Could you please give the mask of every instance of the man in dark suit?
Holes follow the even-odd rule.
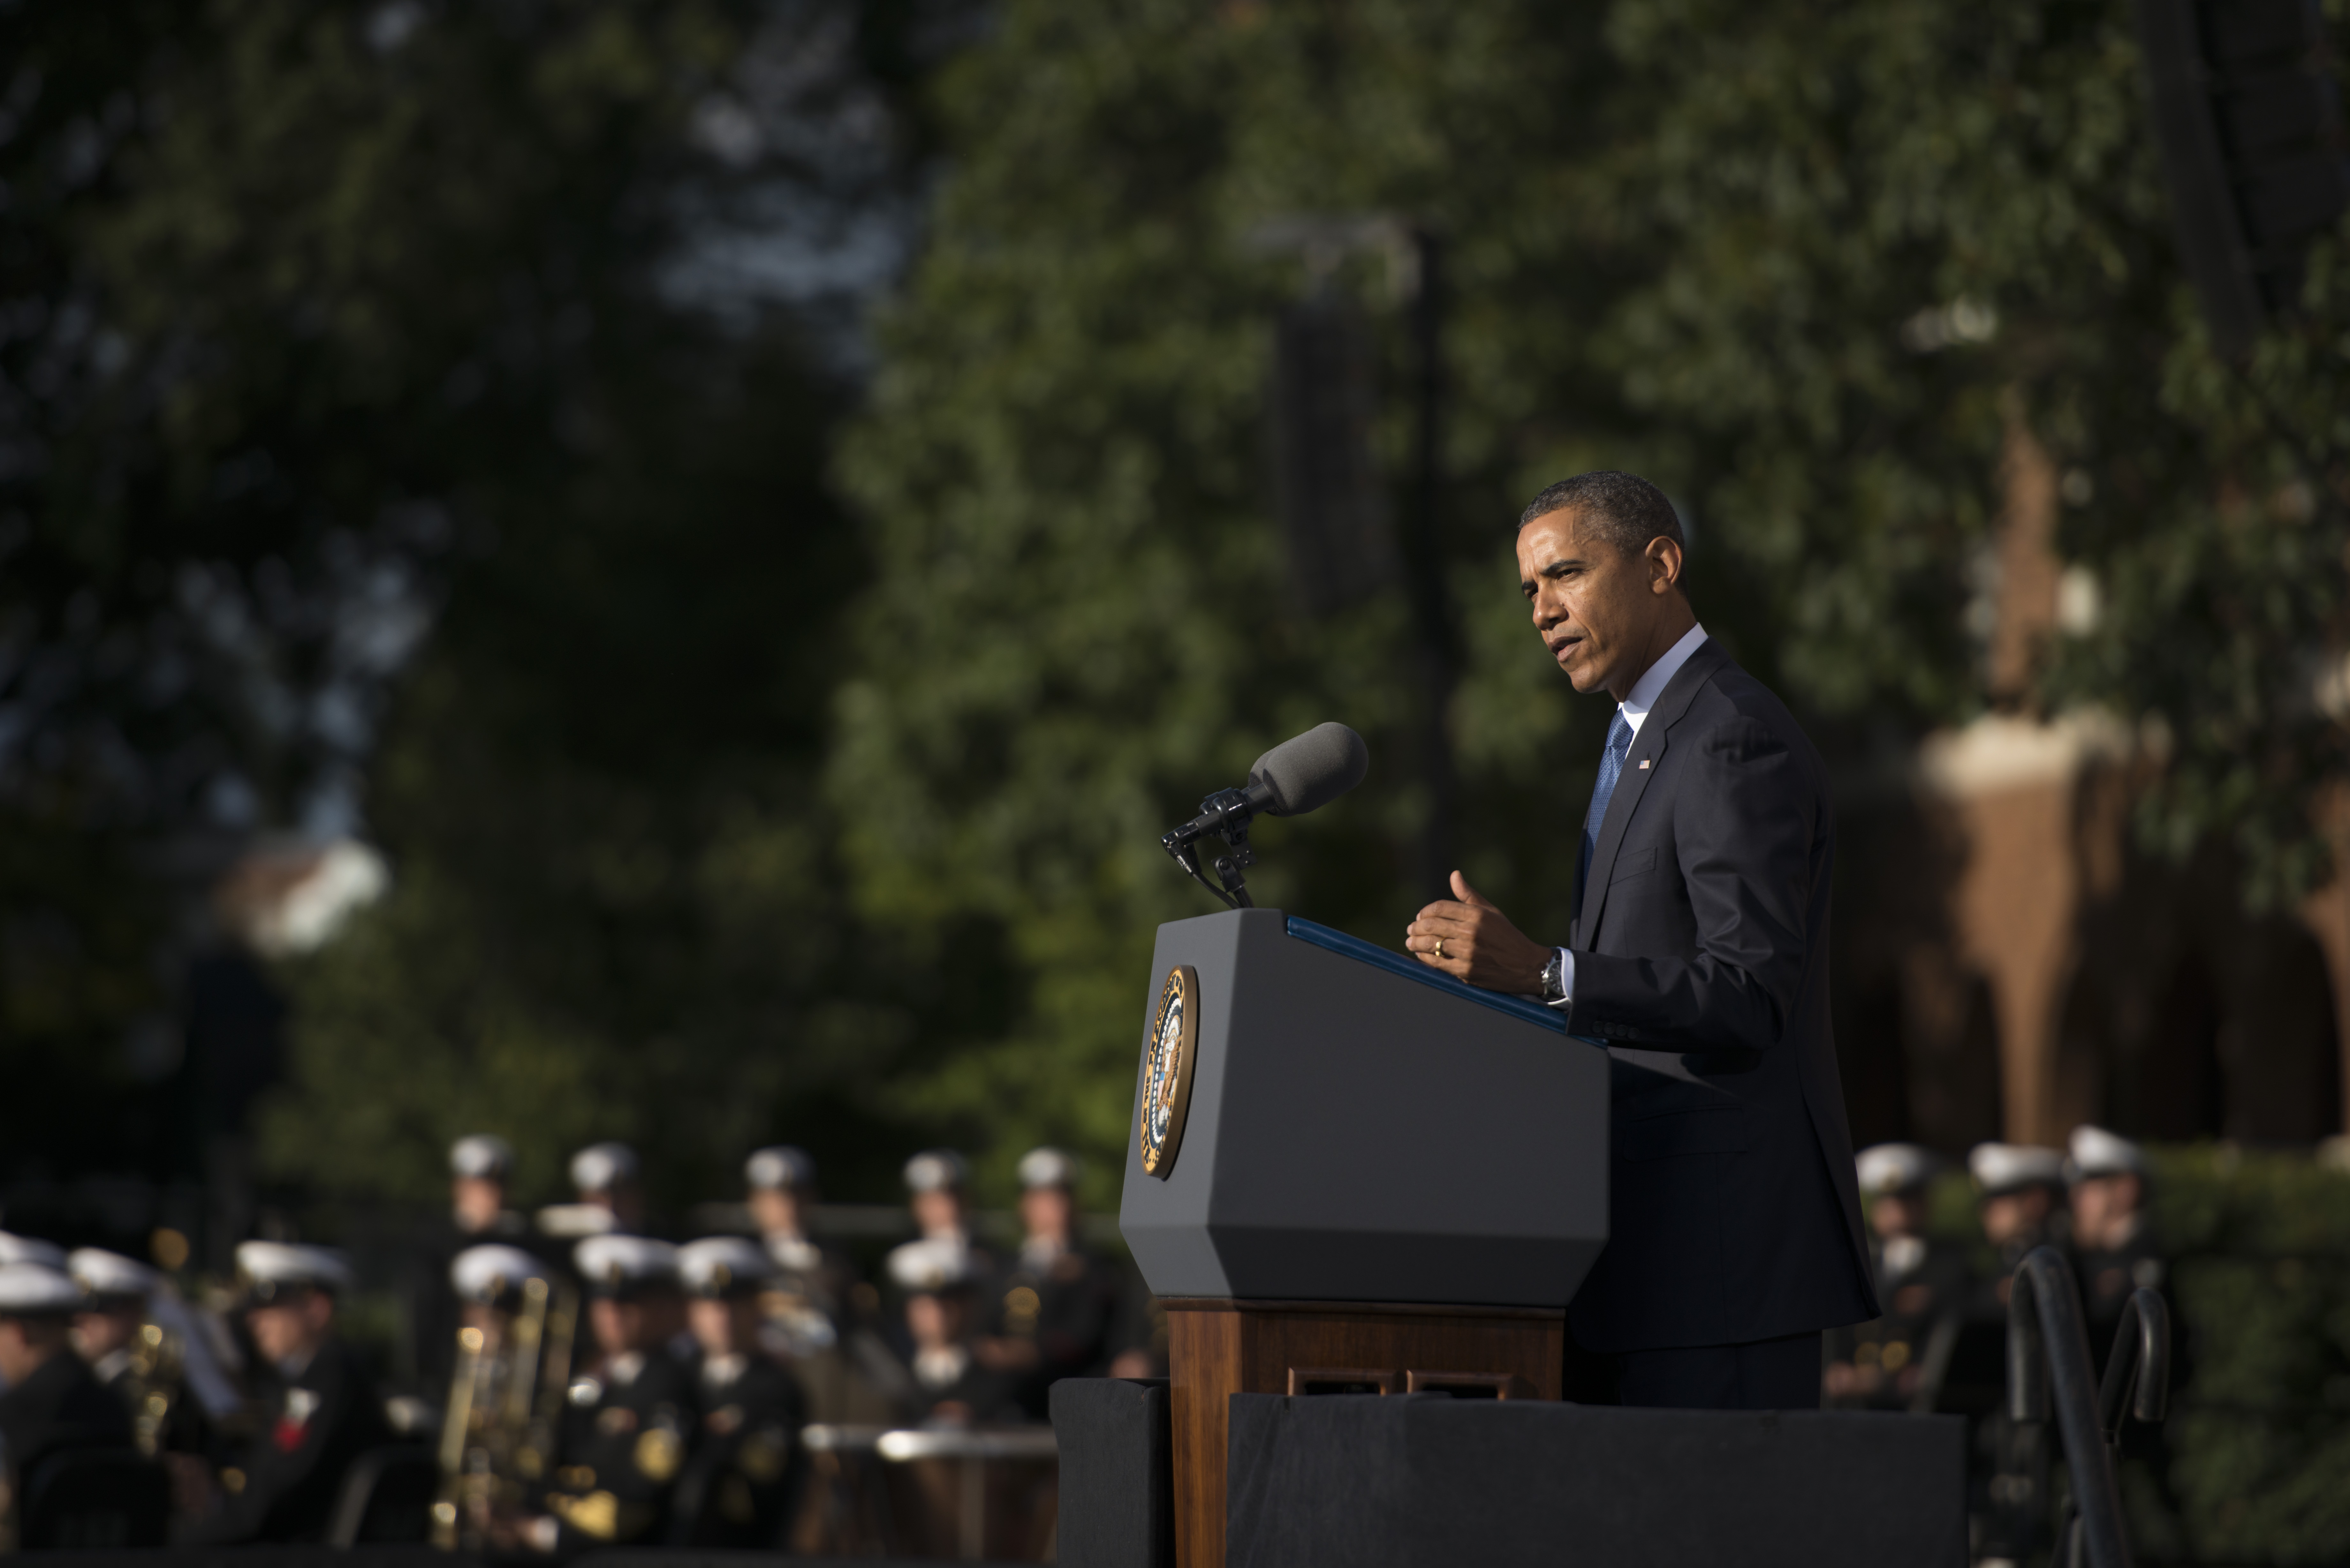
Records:
[[[1562,949],[1531,941],[1455,871],[1452,899],[1429,904],[1408,929],[1407,946],[1423,961],[1474,985],[1541,997],[1567,1012],[1573,1033],[1606,1046],[1612,1060],[1611,1238],[1569,1309],[1580,1347],[1612,1357],[1624,1404],[1714,1408],[1816,1407],[1822,1331],[1877,1315],[1829,1019],[1826,957],[1835,824],[1823,763],[1784,706],[1703,633],[1682,586],[1685,542],[1671,504],[1652,484],[1604,471],[1551,485],[1524,512],[1516,536],[1522,585],[1537,634],[1579,692],[1605,691],[1617,701],[1578,855],[1574,933]]]

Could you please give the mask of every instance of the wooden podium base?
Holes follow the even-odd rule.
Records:
[[[1224,1562],[1228,1399],[1234,1392],[1294,1395],[1445,1391],[1459,1397],[1560,1399],[1565,1357],[1565,1310],[1192,1298],[1163,1299],[1169,1330],[1177,1552],[1180,1568],[1221,1568]]]

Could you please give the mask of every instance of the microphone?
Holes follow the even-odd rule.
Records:
[[[1202,802],[1200,815],[1164,835],[1161,846],[1195,879],[1236,909],[1253,907],[1239,873],[1255,858],[1248,841],[1249,823],[1256,815],[1295,816],[1314,811],[1359,784],[1367,774],[1369,758],[1365,742],[1348,727],[1331,721],[1296,736],[1264,753],[1251,768],[1246,786],[1216,792]],[[1214,862],[1223,887],[1219,888],[1201,873],[1192,843],[1211,836],[1224,838],[1232,852]]]

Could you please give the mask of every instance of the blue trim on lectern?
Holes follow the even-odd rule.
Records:
[[[1326,950],[1565,1035],[1567,1032],[1566,1019],[1558,1011],[1523,999],[1468,985],[1420,961],[1301,918],[1289,916],[1286,920],[1287,934]]]

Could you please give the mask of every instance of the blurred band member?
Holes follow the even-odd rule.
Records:
[[[1010,1400],[1006,1376],[981,1365],[972,1349],[976,1285],[970,1252],[947,1238],[931,1238],[897,1247],[889,1257],[892,1281],[904,1293],[903,1313],[913,1391],[912,1418],[926,1424],[958,1425],[1016,1418],[1019,1407]]]
[[[579,1242],[574,1262],[590,1296],[588,1315],[597,1357],[593,1366],[573,1380],[551,1481],[537,1496],[540,1511],[499,1521],[498,1544],[567,1556],[593,1546],[657,1540],[668,1522],[671,1490],[683,1464],[694,1408],[691,1377],[666,1348],[672,1325],[681,1318],[675,1249],[670,1242],[610,1233]]]
[[[1869,1226],[1871,1262],[1883,1315],[1871,1323],[1828,1333],[1829,1356],[1823,1385],[1832,1406],[1884,1409],[1931,1409],[1938,1377],[1955,1341],[1968,1282],[1966,1262],[1960,1251],[1931,1240],[1927,1231],[1929,1185],[1939,1163],[1930,1151],[1911,1144],[1886,1144],[1865,1149],[1856,1157],[1856,1175]]]
[[[130,1419],[120,1401],[103,1388],[70,1346],[70,1323],[84,1303],[83,1291],[61,1269],[37,1262],[0,1262],[0,1458],[5,1458],[10,1496],[22,1498],[26,1479],[54,1455],[74,1449],[131,1447]]]
[[[520,1236],[525,1229],[520,1216],[508,1209],[507,1200],[514,1158],[512,1147],[501,1137],[478,1134],[459,1138],[451,1147],[448,1157],[452,1179],[452,1221],[462,1236],[477,1240]]]
[[[580,1150],[573,1158],[568,1171],[581,1204],[606,1209],[612,1214],[615,1231],[624,1234],[641,1234],[645,1227],[646,1214],[639,1162],[630,1147],[618,1142],[603,1142]]]
[[[920,1152],[907,1162],[903,1173],[910,1210],[920,1241],[907,1245],[936,1244],[920,1255],[930,1258],[938,1247],[958,1248],[966,1255],[965,1278],[979,1279],[993,1274],[995,1262],[985,1251],[975,1246],[971,1236],[966,1194],[969,1165],[959,1153],[947,1148]],[[893,1253],[889,1271],[894,1281],[899,1272]]]
[[[2093,1324],[2104,1327],[2106,1339],[2126,1300],[2137,1287],[2161,1289],[2166,1272],[2145,1213],[2148,1167],[2143,1151],[2132,1141],[2094,1126],[2083,1126],[2073,1133],[2066,1169],[2072,1220],[2072,1240],[2085,1309]]]
[[[506,1208],[514,1153],[504,1139],[478,1133],[457,1139],[448,1149],[452,1202],[446,1221],[425,1228],[403,1279],[406,1336],[396,1376],[412,1392],[436,1403],[446,1394],[452,1371],[457,1314],[447,1286],[453,1260],[464,1248],[493,1240],[515,1240],[527,1232],[523,1219]]]
[[[1025,1233],[1019,1253],[994,1283],[984,1333],[972,1348],[983,1366],[1008,1376],[1014,1396],[1030,1420],[1048,1419],[1049,1386],[1060,1378],[1091,1373],[1108,1358],[1108,1334],[1117,1308],[1117,1281],[1113,1272],[1080,1249],[1076,1237],[1076,1161],[1059,1149],[1040,1147],[1025,1155],[1017,1167],[1023,1190],[1018,1208]]]
[[[768,1288],[824,1314],[836,1330],[855,1282],[854,1270],[844,1255],[816,1241],[810,1233],[810,1213],[816,1199],[815,1163],[806,1152],[792,1146],[775,1146],[755,1150],[745,1162],[746,1207],[775,1268]]]
[[[1970,1152],[1969,1168],[1979,1192],[1979,1216],[1985,1239],[1997,1250],[1999,1260],[1998,1300],[2003,1307],[2007,1298],[2006,1281],[2028,1252],[2056,1239],[2055,1220],[2064,1184],[2064,1158],[2057,1151],[2035,1147],[1986,1142]]]
[[[244,1324],[276,1393],[273,1413],[218,1478],[220,1488],[188,1534],[192,1544],[323,1540],[346,1471],[357,1456],[389,1440],[380,1399],[359,1356],[343,1344],[337,1332],[338,1300],[355,1282],[341,1255],[319,1247],[253,1241],[236,1248]]]
[[[706,1238],[679,1250],[679,1272],[687,1297],[689,1324],[700,1351],[694,1375],[701,1419],[694,1447],[679,1487],[671,1544],[781,1550],[806,1474],[798,1438],[806,1418],[804,1394],[792,1374],[764,1353],[760,1345],[760,1293],[777,1270],[768,1252],[742,1237]]]

